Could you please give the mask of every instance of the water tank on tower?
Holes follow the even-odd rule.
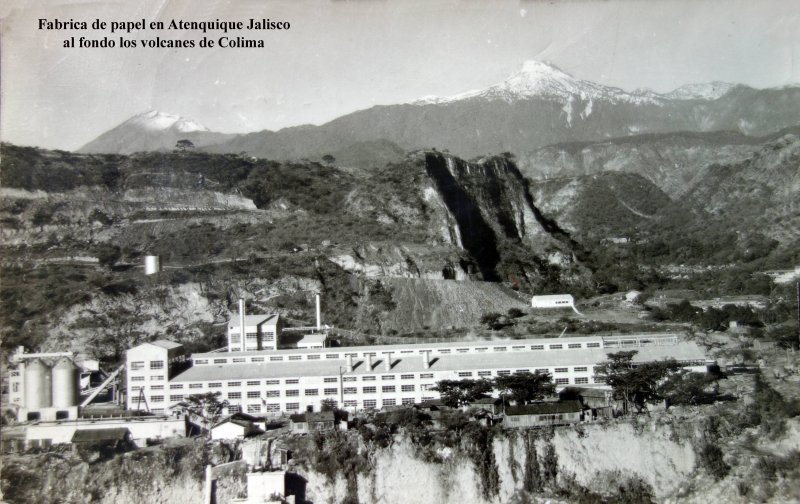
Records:
[[[145,270],[145,275],[151,275],[161,272],[160,257],[156,255],[146,255],[145,258],[145,262],[144,266]]]
[[[79,405],[79,369],[70,358],[63,357],[52,367],[52,403],[53,407],[65,408]]]
[[[29,410],[36,410],[49,407],[52,403],[51,374],[49,366],[39,359],[33,359],[26,363],[24,378],[25,388],[25,407]]]

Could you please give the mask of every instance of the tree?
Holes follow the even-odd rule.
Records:
[[[487,380],[474,380],[466,379],[464,380],[440,380],[437,385],[431,389],[439,392],[444,403],[451,407],[460,407],[486,395],[493,389],[493,383]]]
[[[494,380],[494,388],[500,391],[503,396],[513,400],[520,405],[543,398],[543,397],[554,394],[555,388],[552,382],[552,376],[546,372],[542,373],[538,372],[532,373],[527,372],[525,373],[517,373],[505,376],[497,376]]]
[[[99,223],[107,226],[113,224],[113,219],[96,207],[89,216],[89,221],[94,222],[99,222]]]
[[[213,427],[219,420],[222,415],[226,412],[229,405],[228,400],[220,400],[221,392],[209,392],[201,394],[192,394],[185,398],[187,405],[187,410],[194,414],[203,418],[205,427]]]
[[[501,329],[507,325],[501,320],[502,316],[501,314],[494,312],[490,312],[483,315],[480,319],[480,323],[487,326],[490,330],[497,330]]]
[[[334,164],[336,160],[335,157],[330,154],[325,154],[322,158],[326,165],[330,165],[329,166]]]
[[[675,373],[668,377],[664,382],[659,385],[659,395],[668,399],[671,404],[696,404],[703,401],[709,394],[705,390],[717,381],[717,377],[707,373],[701,373],[684,371]]]
[[[673,359],[661,361],[633,364],[633,357],[639,352],[632,350],[608,354],[608,359],[595,367],[595,376],[611,386],[615,398],[623,400],[623,412],[628,414],[630,404],[634,404],[640,413],[645,408],[645,403],[658,397],[659,385],[670,374],[680,369],[680,365]]]
[[[39,227],[41,232],[43,226],[51,223],[53,218],[53,211],[45,207],[40,207],[34,212],[32,219],[32,224]]]
[[[705,443],[699,451],[700,465],[706,468],[711,475],[718,481],[724,478],[729,473],[731,468],[724,460],[722,450],[717,446],[710,443]]]
[[[196,146],[190,140],[186,139],[182,139],[177,141],[176,145],[176,149],[182,152],[184,152],[188,149],[192,149]]]
[[[103,243],[96,247],[95,254],[99,261],[100,265],[106,266],[110,268],[121,258],[121,250],[119,246]]]
[[[338,408],[338,402],[334,399],[329,398],[321,400],[321,406],[320,411],[324,412],[329,411],[334,413],[334,419],[338,422],[343,420],[347,420],[349,415],[347,411]]]
[[[337,407],[337,401],[334,399],[324,399],[321,403],[321,410],[322,412],[331,411],[335,411]]]

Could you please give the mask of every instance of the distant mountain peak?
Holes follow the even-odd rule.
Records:
[[[542,98],[554,99],[565,104],[579,98],[583,100],[604,99],[614,102],[633,102],[637,103],[648,102],[658,104],[660,96],[649,91],[629,93],[620,89],[578,79],[549,63],[534,60],[524,61],[521,69],[502,82],[481,90],[476,90],[447,97],[425,97],[412,103],[419,105],[432,104],[446,104],[472,98],[501,99],[510,102],[521,99]]]
[[[140,128],[150,131],[162,131],[172,129],[184,133],[199,131],[209,131],[209,129],[194,120],[184,118],[178,115],[162,112],[155,110],[151,110],[134,116],[123,124]]]
[[[199,147],[221,142],[226,140],[234,135],[213,132],[196,121],[174,114],[153,110],[149,110],[130,118],[81,147],[77,152],[90,153],[121,153],[126,154],[142,151],[160,151],[173,149],[177,140],[190,139],[194,145]]]

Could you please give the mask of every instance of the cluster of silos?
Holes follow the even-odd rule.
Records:
[[[51,367],[39,358],[33,359],[26,363],[24,376],[25,402],[25,407],[32,411],[51,407],[56,408],[65,408],[77,406],[79,402],[79,369],[70,358],[62,357]]]

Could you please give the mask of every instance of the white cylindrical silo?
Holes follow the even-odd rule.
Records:
[[[53,407],[67,408],[68,407],[77,406],[79,401],[79,369],[70,358],[63,357],[52,367],[52,403]]]
[[[49,366],[39,359],[32,359],[26,363],[25,372],[25,407],[29,410],[36,410],[48,407],[52,404],[51,375]]]
[[[151,275],[161,272],[160,257],[156,255],[146,255],[144,261],[145,275]]]

